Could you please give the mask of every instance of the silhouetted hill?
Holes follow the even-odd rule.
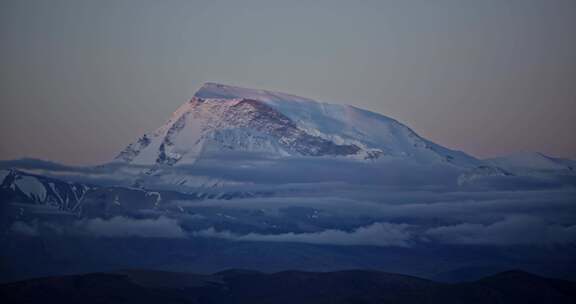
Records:
[[[373,271],[357,270],[330,272],[315,272],[287,271],[269,274],[245,270],[229,270],[209,275],[140,270],[127,270],[113,273],[100,273],[40,278],[0,285],[0,294],[4,303],[186,303],[576,303],[576,283],[562,280],[550,279],[519,271],[508,271],[473,282],[453,284],[445,284],[409,276]]]

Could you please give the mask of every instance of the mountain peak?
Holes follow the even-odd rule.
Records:
[[[191,101],[182,105],[164,125],[152,133],[146,134],[126,147],[118,156],[118,160],[141,165],[164,165],[185,164],[190,165],[210,153],[247,152],[266,153],[278,156],[304,156],[345,157],[360,160],[373,160],[378,158],[401,159],[425,163],[443,162],[467,166],[475,166],[479,161],[463,153],[442,147],[419,136],[407,126],[385,116],[346,105],[323,103],[295,95],[265,90],[245,88],[217,83],[206,82],[195,94]]]
[[[212,99],[249,99],[268,102],[294,101],[299,102],[315,102],[314,100],[294,95],[284,93],[265,90],[247,88],[211,82],[206,82],[193,96],[197,98]]]

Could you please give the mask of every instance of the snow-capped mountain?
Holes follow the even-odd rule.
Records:
[[[576,161],[572,160],[552,157],[536,152],[523,152],[485,160],[489,164],[515,172],[535,171],[544,172],[553,172],[576,173]]]
[[[5,206],[17,207],[19,211],[18,218],[28,213],[37,214],[50,214],[57,211],[63,214],[73,214],[79,216],[102,216],[108,214],[120,213],[140,208],[157,206],[162,200],[161,193],[142,189],[119,187],[105,187],[61,180],[40,175],[32,174],[14,169],[0,171],[0,200],[7,203]]]
[[[10,170],[0,170],[0,197],[7,202],[13,201],[18,202],[38,205],[45,204],[50,205],[59,210],[73,212],[80,210],[82,203],[86,196],[93,188],[82,183],[70,182],[66,182],[42,176],[25,173],[17,170],[12,169]]]
[[[341,157],[359,160],[404,159],[421,163],[444,163],[462,167],[475,167],[482,162],[464,153],[448,149],[421,137],[408,127],[393,119],[379,114],[347,105],[322,103],[306,98],[282,93],[236,87],[213,83],[205,83],[195,94],[192,99],[181,106],[166,123],[155,131],[143,135],[120,152],[114,161],[138,165],[174,165],[193,164],[207,154],[233,151],[265,153],[275,156]]]
[[[175,191],[153,190],[131,187],[95,185],[63,180],[30,173],[14,169],[0,170],[0,200],[4,205],[0,206],[0,212],[14,212],[1,209],[7,207],[11,209],[16,208],[16,217],[21,217],[25,213],[44,214],[57,212],[82,216],[109,216],[121,214],[128,214],[144,209],[150,209],[159,212],[169,212],[174,211],[181,212],[178,206],[170,203],[181,200],[196,201],[210,199],[224,200],[270,196],[271,192],[261,191],[242,191],[237,189],[228,191],[200,191],[184,193]]]

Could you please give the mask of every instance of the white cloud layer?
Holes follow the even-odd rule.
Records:
[[[242,235],[233,233],[229,231],[217,231],[213,228],[200,231],[194,233],[195,236],[210,237],[241,241],[257,241],[280,242],[293,242],[317,244],[346,245],[361,245],[409,247],[413,236],[409,231],[410,225],[404,224],[380,223],[375,223],[368,226],[358,228],[350,232],[332,229],[309,233],[301,233],[263,234],[251,233]]]

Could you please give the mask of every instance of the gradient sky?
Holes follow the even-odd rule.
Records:
[[[328,102],[352,104],[396,118],[437,143],[481,157],[489,157],[517,151],[538,151],[557,156],[576,158],[576,0],[473,0],[321,1],[162,1],[0,0],[0,159],[33,157],[75,164],[91,164],[109,160],[128,143],[147,131],[157,128],[206,81],[287,92]]]

